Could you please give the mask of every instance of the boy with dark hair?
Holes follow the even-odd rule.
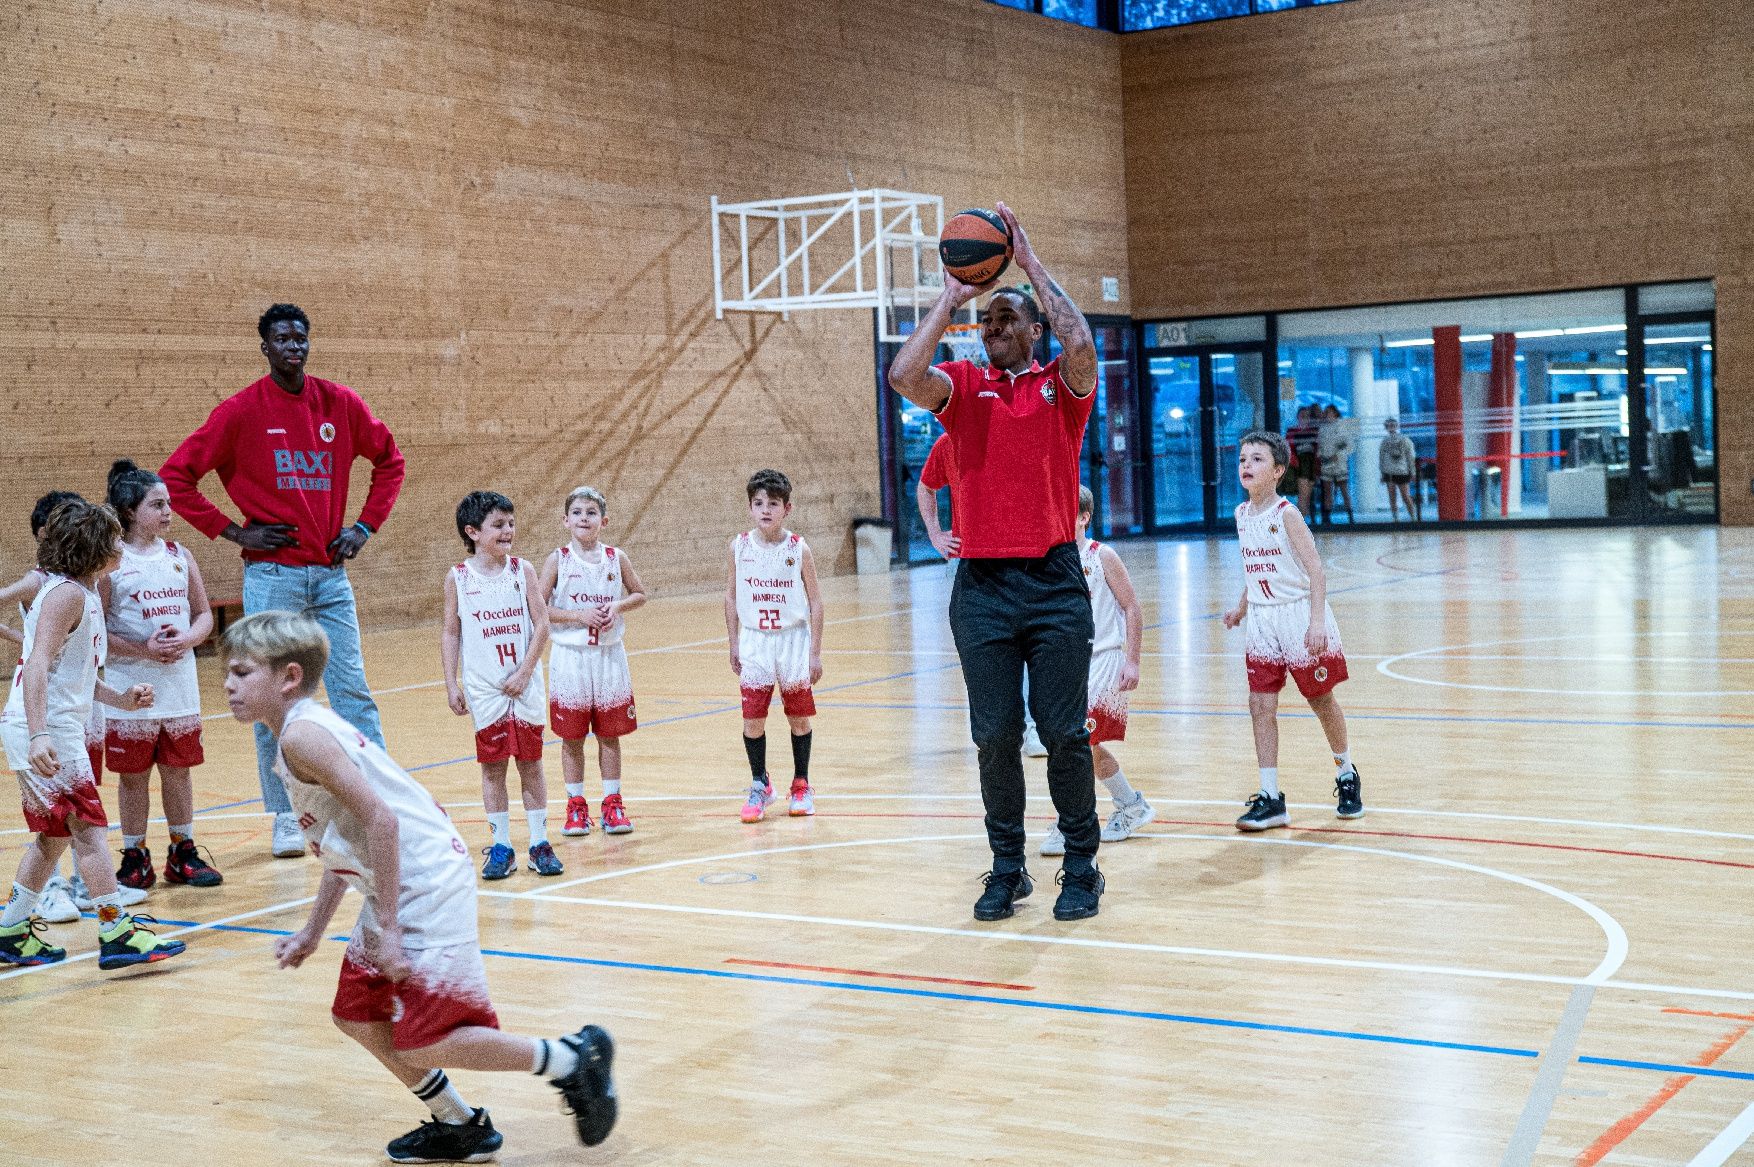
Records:
[[[547,607],[536,598],[538,581],[532,565],[511,553],[516,528],[512,500],[496,492],[476,491],[464,497],[456,511],[457,529],[470,557],[445,574],[441,655],[449,707],[458,716],[473,714],[477,760],[481,764],[483,803],[492,838],[481,874],[490,881],[506,878],[517,868],[509,828],[509,803],[506,784],[508,761],[516,760],[530,838],[529,861],[540,876],[562,875],[564,869],[546,834],[547,799],[542,763],[545,698],[540,661],[548,633]]]
[[[792,509],[790,480],[778,470],[762,469],[750,477],[746,489],[755,526],[731,541],[725,599],[731,670],[739,677],[743,720],[743,741],[753,780],[739,816],[744,823],[759,822],[776,799],[767,770],[765,725],[774,687],[778,686],[790,730],[794,764],[788,812],[792,817],[814,814],[813,792],[808,779],[812,736],[811,718],[815,713],[812,687],[822,676],[821,643],[824,613],[812,553],[802,538],[782,526]]]

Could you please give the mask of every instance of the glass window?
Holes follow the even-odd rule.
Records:
[[[1097,0],[1043,0],[1041,12],[1049,17],[1095,28],[1098,23]]]
[[[1715,515],[1717,508],[1713,379],[1714,355],[1709,321],[1696,323],[1649,325],[1644,328],[1644,374],[1650,441],[1647,481],[1657,511]]]
[[[1713,280],[1701,280],[1681,283],[1659,284],[1640,287],[1637,292],[1639,313],[1648,315],[1696,311],[1710,311],[1716,306]]]
[[[1123,13],[1123,31],[1134,31],[1250,14],[1250,0],[1124,0]]]
[[[1396,520],[1409,502],[1425,517],[1480,519],[1603,516],[1628,513],[1629,436],[1623,292],[1607,290],[1285,314],[1279,317],[1278,369],[1288,428],[1305,406],[1327,419],[1302,422],[1323,436],[1319,443],[1304,439],[1314,456],[1298,458],[1299,504],[1321,522]],[[1437,329],[1459,330],[1459,383],[1439,393]],[[1408,495],[1396,490],[1401,463],[1388,421],[1415,447]]]

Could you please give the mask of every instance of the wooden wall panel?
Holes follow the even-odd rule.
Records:
[[[1127,274],[1118,39],[971,0],[681,1],[657,4],[404,0],[319,5],[241,0],[19,1],[0,10],[0,143],[6,155],[0,227],[9,278],[0,290],[0,412],[6,435],[0,569],[12,574],[30,562],[23,521],[31,498],[54,485],[96,492],[112,456],[156,465],[215,403],[262,373],[253,320],[269,301],[296,300],[314,317],[312,371],[354,385],[394,429],[411,465],[401,504],[353,571],[366,619],[401,623],[434,615],[442,567],[456,558],[453,505],[471,487],[503,489],[521,505],[524,551],[539,555],[557,540],[560,498],[582,480],[609,492],[612,529],[657,589],[715,586],[722,544],[744,519],[742,481],[761,464],[784,468],[798,484],[796,521],[829,571],[851,570],[850,518],[880,505],[869,313],[712,319],[708,196],[747,199],[879,185],[941,193],[951,208],[1010,200],[1072,295],[1100,311],[1099,276]],[[194,541],[215,591],[235,593],[242,574],[232,548]]]
[[[1754,7],[1739,0],[1542,0],[1356,0],[1333,6],[1122,37],[1129,247],[1134,314],[1144,317],[1333,306],[1712,276],[1719,280],[1721,495],[1725,521],[1754,523],[1754,307],[1749,296],[1751,229],[1746,197],[1754,145]]]

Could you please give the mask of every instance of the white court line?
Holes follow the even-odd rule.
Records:
[[[1404,653],[1379,661],[1376,667],[1380,673],[1398,680],[1437,687],[1500,693],[1517,693],[1595,697],[1617,696],[1622,697],[1686,698],[1754,695],[1754,689],[1728,690],[1654,690],[1566,689],[1458,682],[1417,676],[1395,670],[1394,666],[1408,660],[1434,658],[1439,662],[1453,658],[1449,655],[1473,649],[1500,647],[1504,645],[1547,643],[1589,639],[1589,633],[1536,637],[1522,637],[1433,647]],[[1636,638],[1695,636],[1693,631],[1633,632],[1626,635]],[[1716,635],[1754,635],[1754,632],[1718,629]],[[1541,661],[1541,657],[1521,657],[1532,662]]]
[[[1145,834],[1136,836],[1177,842],[1196,839],[1221,842],[1300,847],[1391,857],[1480,874],[1510,882],[1555,898],[1589,915],[1603,932],[1608,946],[1596,968],[1579,983],[1598,984],[1614,974],[1625,961],[1629,944],[1623,928],[1612,916],[1594,904],[1564,890],[1524,876],[1448,858],[1346,844],[1230,835],[1167,835]],[[658,870],[742,858],[866,846],[886,846],[913,843],[985,839],[985,834],[940,836],[920,836],[890,839],[870,839],[769,848],[668,861],[593,875],[521,893],[503,893],[507,898],[540,899],[569,887]],[[1379,967],[1369,964],[1324,957],[1322,961],[1345,967]],[[1484,975],[1503,980],[1503,974],[1493,973]]]
[[[1508,822],[1680,835],[1754,842],[1754,834],[1661,825],[1431,809],[1387,807],[1371,804],[1370,814],[1381,814]],[[829,805],[838,800],[883,801],[977,801],[979,793],[878,793],[838,792],[820,797]],[[659,795],[639,796],[638,803],[707,802],[737,805],[742,791],[726,795]],[[1222,807],[1235,809],[1235,800],[1158,798],[1154,806]],[[201,814],[196,819],[203,822],[261,818],[266,812],[259,810]],[[1290,809],[1331,811],[1333,803],[1287,803]],[[479,801],[443,802],[446,809],[473,809],[483,805]],[[25,827],[0,831],[0,836],[32,833]],[[1049,795],[1030,795],[1030,802],[1052,802]],[[556,796],[549,805],[564,805],[565,796]],[[151,819],[151,823],[164,823],[163,817]]]
[[[312,903],[316,897],[311,896],[237,914],[217,920],[160,933],[163,938],[173,938],[236,923],[240,921],[271,914]],[[70,956],[54,964],[25,967],[0,974],[2,980],[64,967],[83,961],[96,959],[101,954],[101,948]],[[113,970],[119,973],[127,970]]]
[[[1501,1167],[1527,1167],[1532,1161],[1549,1121],[1567,1070],[1572,1062],[1596,989],[1595,985],[1579,985],[1574,988],[1568,999],[1553,1037],[1540,1056],[1538,1072],[1518,1121],[1501,1160]]]
[[[1719,1135],[1688,1163],[1686,1167],[1720,1167],[1754,1135],[1754,1104],[1750,1104]]]

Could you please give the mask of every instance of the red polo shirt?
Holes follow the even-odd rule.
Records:
[[[243,551],[243,559],[296,566],[329,564],[328,544],[352,521],[347,509],[351,464],[359,456],[374,463],[368,497],[358,518],[376,531],[387,520],[405,477],[404,459],[390,432],[351,388],[307,374],[301,394],[286,393],[267,375],[218,405],[201,427],[185,439],[160,470],[175,512],[210,538],[217,538],[232,520],[199,491],[201,477],[214,471],[246,524],[286,523],[296,527],[297,545],[273,551]]]
[[[1079,460],[1085,426],[1093,404],[1094,392],[1078,398],[1063,380],[1058,358],[1044,368],[1034,361],[1021,375],[979,366],[969,361],[950,361],[936,366],[951,379],[951,394],[936,415],[946,431],[954,461],[953,508],[963,558],[1040,558],[1054,545],[1074,541],[1080,481]]]

